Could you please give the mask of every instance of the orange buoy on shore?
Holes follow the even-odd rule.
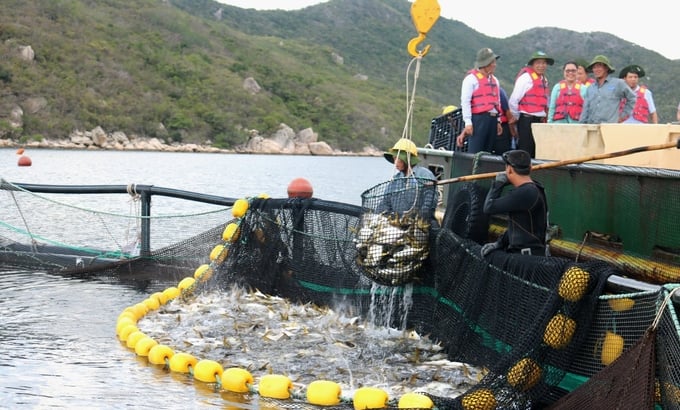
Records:
[[[310,182],[304,178],[294,178],[289,184],[287,189],[288,197],[291,198],[311,198],[313,195],[313,188]]]
[[[23,155],[19,157],[18,162],[18,166],[30,166],[32,165],[32,161],[31,160],[28,156]]]

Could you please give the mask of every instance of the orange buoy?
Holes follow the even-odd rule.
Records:
[[[24,152],[24,148],[19,148],[16,152],[17,155],[22,155]]]
[[[288,197],[291,198],[311,198],[313,194],[313,188],[310,182],[304,178],[294,178],[289,184],[287,189]]]
[[[18,166],[30,166],[32,165],[32,161],[31,160],[28,156],[23,155],[19,157],[18,162]]]

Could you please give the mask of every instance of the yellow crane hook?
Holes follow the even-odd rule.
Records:
[[[437,0],[416,0],[412,5],[411,10],[411,14],[414,25],[419,35],[409,41],[407,48],[412,57],[423,56],[429,51],[430,45],[425,46],[424,50],[418,51],[417,46],[425,40],[426,35],[436,22],[440,15],[440,6]]]

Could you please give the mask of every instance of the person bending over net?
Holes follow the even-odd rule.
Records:
[[[543,186],[531,178],[531,158],[528,152],[521,150],[511,150],[502,155],[505,165],[505,172],[499,172],[486,197],[483,210],[487,214],[508,214],[508,229],[494,242],[483,245],[481,249],[482,256],[486,256],[494,251],[500,250],[510,253],[519,253],[540,256],[547,256],[546,239],[547,217],[548,211],[547,202]],[[503,187],[510,184],[515,188],[502,195]]]

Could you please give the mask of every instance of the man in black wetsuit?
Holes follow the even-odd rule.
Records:
[[[547,217],[548,208],[543,186],[530,178],[531,164],[531,158],[528,152],[521,150],[506,151],[502,156],[505,163],[505,172],[499,172],[487,195],[484,205],[484,213],[489,214],[497,214],[506,213],[508,217],[508,228],[495,243],[486,243],[481,250],[481,255],[485,256],[496,250],[502,250],[511,253],[519,253],[540,256],[546,256],[546,239]],[[505,195],[501,196],[503,187],[510,183],[514,188]]]

